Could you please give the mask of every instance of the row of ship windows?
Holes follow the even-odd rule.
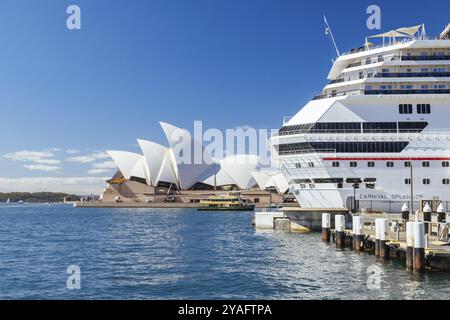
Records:
[[[442,161],[441,165],[446,168],[450,167],[450,162],[448,161]],[[356,161],[350,161],[349,164],[350,167],[358,167],[358,162]],[[395,166],[394,161],[387,161],[386,163],[386,167],[393,167]],[[338,161],[332,161],[332,167],[340,167],[340,162]],[[375,167],[375,161],[368,161],[367,163],[367,167]],[[423,161],[422,163],[422,167],[430,167],[430,161]],[[315,166],[314,162],[308,162],[305,167],[314,168]],[[404,167],[411,167],[411,162],[409,161],[405,161],[404,163]],[[304,166],[300,163],[295,163],[295,168],[299,169],[303,167]]]
[[[279,131],[280,135],[298,134],[305,133],[381,133],[394,133],[398,131],[403,132],[421,132],[429,123],[425,121],[402,121],[400,122],[322,122],[306,124],[286,126],[282,127]],[[407,104],[405,108],[409,111]],[[412,104],[410,108],[412,113]]]
[[[420,72],[425,73],[429,72],[442,73],[446,72],[449,70],[450,72],[450,68],[442,67],[437,67],[433,68],[421,68],[420,67]],[[399,72],[404,72],[408,73],[417,72],[419,71],[419,69],[406,68],[408,69],[396,71]],[[388,73],[392,71],[388,68],[383,68],[382,71],[382,73]]]
[[[448,87],[447,84],[440,83],[442,84],[436,84],[432,85],[426,84],[414,85],[410,84],[392,85],[377,85],[379,86],[373,85],[365,85],[364,89],[367,90],[375,90],[373,89],[388,90],[400,89],[404,90],[421,89],[425,90],[428,89],[445,89]]]
[[[417,104],[416,107],[417,114],[430,114],[431,112],[431,105],[429,104]],[[412,114],[413,112],[413,105],[411,104],[399,104],[399,113],[402,114]]]
[[[320,184],[333,183],[337,184],[337,188],[343,188],[344,178],[321,178],[319,179],[294,179],[293,182],[301,185],[308,184],[312,187],[316,184]],[[353,184],[355,188],[359,188],[359,185],[364,182],[367,188],[375,188],[376,178],[355,179],[354,178],[350,179],[346,179],[345,183]],[[422,178],[422,185],[430,185],[432,180],[428,178]],[[450,178],[443,178],[440,182],[444,185],[450,185]],[[411,185],[411,179],[407,177],[403,182],[407,185]]]
[[[427,178],[423,178],[425,179],[422,179],[422,184],[426,185],[430,185],[431,183],[431,179]],[[443,178],[442,180],[442,184],[445,185],[449,185],[450,183],[450,179],[446,178]],[[404,181],[406,185],[410,185],[411,184],[411,180],[410,178],[406,178]]]
[[[394,167],[395,165],[394,161],[387,161],[386,163],[386,167]],[[441,165],[443,166],[441,167],[450,167],[450,162],[448,161],[442,161]],[[349,166],[352,167],[358,167],[358,162],[354,161],[350,161]],[[367,163],[367,167],[375,167],[375,161],[368,161]],[[430,161],[423,161],[422,163],[422,167],[430,167]],[[340,166],[340,162],[338,161],[333,161],[332,163],[332,167],[338,167]],[[404,167],[411,167],[411,162],[409,161],[405,161],[404,163]],[[313,168],[314,167],[314,163],[310,162],[309,164],[311,164]],[[299,168],[302,166],[298,167],[297,166],[295,167]]]
[[[393,72],[389,69],[383,69],[379,72],[375,70],[370,70],[366,72],[360,72],[357,74],[353,74],[347,77],[340,77],[335,80],[331,81],[331,84],[338,83],[360,79],[371,78],[393,78],[416,77],[447,77],[450,70],[450,68],[433,68],[431,69],[427,68],[423,68],[415,70],[409,68],[404,70],[397,70]]]
[[[309,142],[282,144],[275,147],[279,154],[279,155],[283,155],[307,153],[314,153],[318,152],[323,153],[393,153],[398,153],[404,150],[407,146],[409,142],[401,141],[396,141],[394,142]]]

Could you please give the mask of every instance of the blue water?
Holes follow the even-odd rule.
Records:
[[[430,272],[420,277],[406,272],[399,261],[381,263],[372,255],[337,250],[331,245],[322,244],[319,233],[297,234],[258,232],[251,226],[252,213],[199,212],[187,209],[75,209],[70,206],[22,205],[0,205],[0,299],[7,299],[450,299],[450,273]],[[67,276],[66,270],[69,265],[78,265],[81,270],[81,289],[68,290],[66,286]],[[380,290],[367,284],[369,266],[379,267]]]

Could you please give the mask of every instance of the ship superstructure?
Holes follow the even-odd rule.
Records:
[[[336,59],[328,75],[329,84],[294,116],[285,120],[279,132],[271,137],[274,156],[301,206],[320,208],[350,208],[358,200],[404,203],[410,199],[411,175],[416,199],[450,200],[450,25],[437,37],[426,36],[424,25],[394,30],[367,38],[363,46],[345,53]],[[377,38],[381,44],[372,44]]]

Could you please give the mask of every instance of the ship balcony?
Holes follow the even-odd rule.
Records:
[[[348,96],[357,95],[395,95],[418,94],[450,94],[450,89],[446,88],[440,89],[360,89],[344,91],[339,92],[335,91],[318,95],[312,98],[312,100],[326,99],[329,98]]]
[[[357,90],[350,90],[338,92],[323,93],[312,98],[312,100],[316,100],[330,98],[345,96],[350,95],[362,95],[364,94],[364,90],[360,89],[355,89]]]
[[[393,95],[414,94],[450,94],[450,89],[369,89],[371,90],[365,89],[364,92],[365,95]]]
[[[405,55],[407,56],[402,56],[400,60],[403,61],[433,61],[450,60],[450,55],[410,55],[412,56]]]
[[[292,140],[291,136],[298,135],[302,136],[302,141],[306,141],[305,138],[306,135],[310,137],[315,136],[321,141],[323,136],[325,140],[334,140],[339,141],[343,139],[346,140],[368,140],[372,139],[379,140],[388,140],[392,138],[401,139],[407,139],[421,137],[430,137],[434,139],[438,138],[448,140],[450,139],[450,130],[444,129],[409,128],[405,128],[395,127],[397,128],[381,129],[372,128],[352,129],[323,129],[301,130],[294,130],[284,133],[272,133],[271,137],[279,137],[275,142],[279,143],[279,139],[288,140]]]
[[[450,78],[450,72],[443,71],[441,72],[381,72],[365,74],[360,74],[353,77],[341,77],[331,81],[326,87],[327,88],[331,87],[336,88],[340,86],[331,86],[329,85],[342,83],[346,85],[346,82],[361,80],[366,79],[372,79],[395,78]]]
[[[442,38],[439,36],[434,36],[436,35],[428,36],[423,35],[419,37],[417,37],[404,39],[392,41],[388,41],[381,43],[373,45],[360,47],[351,49],[340,56],[343,56],[364,52],[372,51],[377,49],[395,46],[396,45],[407,44],[417,40],[447,40]]]
[[[450,77],[450,72],[401,72],[395,73],[387,72],[389,73],[383,72],[379,73],[373,74],[373,78],[392,78],[413,77]],[[372,77],[367,77],[370,78]]]
[[[373,68],[374,64],[383,65],[423,65],[436,65],[442,63],[450,61],[450,55],[446,54],[442,55],[438,54],[428,55],[394,55],[390,54],[381,57],[377,57],[367,58],[357,62],[352,63],[348,65],[344,68],[343,72],[351,72],[355,68],[362,67],[362,69]]]

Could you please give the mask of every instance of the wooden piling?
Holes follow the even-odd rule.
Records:
[[[389,228],[389,223],[388,219],[380,219],[378,226],[379,226],[379,257],[382,259],[389,259],[390,255],[390,248],[386,244],[388,240]]]
[[[330,237],[331,231],[330,233],[331,225],[331,215],[328,213],[322,213],[322,241],[325,242],[329,243],[330,241]]]
[[[374,253],[377,258],[380,254],[380,247],[379,226],[378,227],[380,219],[381,218],[376,218],[375,221],[375,242]]]
[[[360,216],[355,216],[357,217],[353,217],[353,246],[354,250],[358,253],[364,250],[363,244],[364,238],[364,218]]]
[[[416,273],[423,273],[425,270],[425,226],[423,222],[414,222],[413,235],[414,244],[413,255],[413,271]]]
[[[345,244],[345,219],[344,215],[335,215],[335,226],[336,240],[335,240],[337,249],[338,248],[344,248]]]
[[[406,269],[409,270],[413,270],[413,256],[414,238],[413,236],[414,222],[407,222],[406,225]]]

